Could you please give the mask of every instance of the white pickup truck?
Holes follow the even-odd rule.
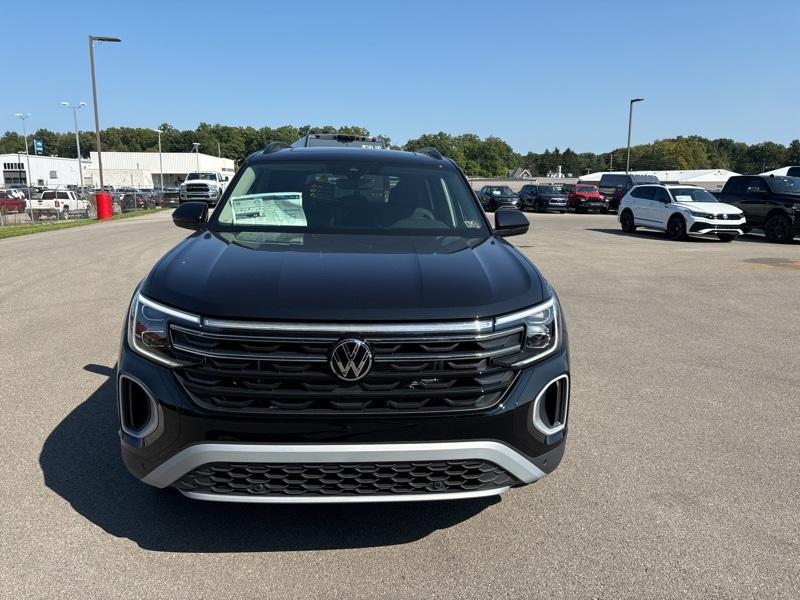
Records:
[[[211,205],[215,205],[227,187],[230,177],[219,172],[211,171],[206,171],[202,172],[192,172],[188,174],[185,181],[181,184],[179,194],[179,202],[182,203],[192,201],[203,201]]]
[[[47,190],[42,193],[40,197],[34,197],[31,202],[30,206],[34,220],[38,220],[42,216],[54,216],[60,219],[67,219],[71,217],[85,217],[89,216],[90,208],[90,202],[80,199],[74,191],[68,190]]]

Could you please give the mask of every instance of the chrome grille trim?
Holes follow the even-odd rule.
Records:
[[[227,320],[204,318],[202,323],[204,327],[227,329],[262,331],[317,333],[356,334],[393,334],[436,333],[491,332],[494,328],[494,323],[492,319],[452,322],[424,323],[322,323],[264,322]]]

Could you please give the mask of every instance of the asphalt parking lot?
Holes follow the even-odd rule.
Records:
[[[534,215],[530,233],[512,239],[558,288],[571,332],[573,387],[569,438],[564,462],[551,476],[499,499],[452,503],[289,507],[198,503],[144,486],[128,476],[119,458],[111,381],[123,317],[132,289],[162,253],[185,235],[163,214],[0,241],[0,452],[0,595],[4,598],[232,598],[237,597],[448,598],[526,597],[577,598],[664,597],[797,598],[800,566],[800,242],[777,246],[752,236],[729,244],[713,241],[670,242],[660,233],[623,234],[612,215]]]

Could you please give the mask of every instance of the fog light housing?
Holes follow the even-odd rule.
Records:
[[[534,427],[540,432],[548,437],[558,434],[563,431],[566,426],[568,416],[570,387],[568,374],[564,374],[548,382],[541,391],[533,402],[532,411],[532,419]]]
[[[137,438],[143,438],[155,431],[158,425],[158,415],[156,403],[150,392],[142,383],[128,375],[120,375],[118,389],[118,405],[120,424],[123,431],[127,434]]]

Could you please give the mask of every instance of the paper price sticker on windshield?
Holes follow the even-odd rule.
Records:
[[[689,202],[693,201],[693,199],[691,195],[676,195],[674,199],[678,202]]]
[[[230,201],[233,215],[233,224],[247,224],[273,226],[286,226],[305,227],[307,223],[302,204],[302,192],[274,192],[273,193],[253,194],[233,197]]]

